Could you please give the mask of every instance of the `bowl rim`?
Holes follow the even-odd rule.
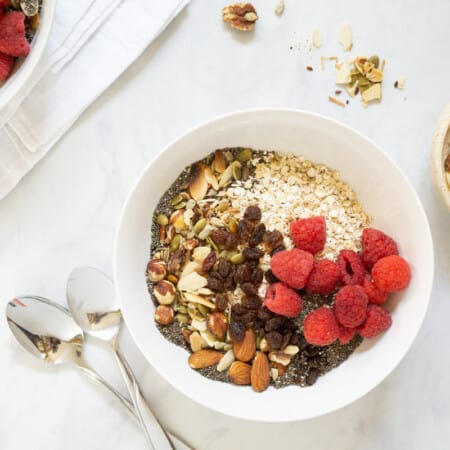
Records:
[[[31,76],[40,60],[46,47],[50,34],[54,18],[56,7],[56,0],[45,0],[43,8],[42,20],[32,44],[32,50],[26,57],[22,65],[0,89],[0,111],[18,94],[27,81]]]
[[[448,133],[450,133],[450,103],[446,105],[446,106],[440,116],[433,135],[431,149],[430,160],[432,176],[435,188],[446,207],[450,210],[450,189],[446,180],[444,166],[443,166],[445,146],[445,139]]]
[[[306,110],[278,107],[262,107],[237,110],[216,116],[190,128],[180,135],[173,139],[154,156],[141,171],[131,188],[122,207],[116,229],[113,252],[113,272],[116,283],[116,292],[118,296],[125,323],[127,323],[128,308],[124,308],[117,281],[120,277],[118,270],[117,257],[125,215],[129,204],[142,180],[147,174],[157,159],[175,144],[189,135],[213,124],[237,116],[258,113],[292,113],[311,116],[341,127],[356,135],[371,145],[385,157],[394,167],[402,178],[413,196],[417,210],[425,226],[423,241],[428,243],[430,275],[425,285],[428,294],[424,300],[425,303],[418,320],[416,330],[412,333],[409,344],[402,349],[397,360],[387,368],[382,376],[368,385],[363,392],[359,392],[343,400],[340,404],[331,406],[306,417],[287,419],[283,417],[261,418],[225,411],[211,404],[207,404],[195,397],[194,393],[179,386],[173,380],[166,377],[159,367],[149,360],[136,336],[137,332],[128,326],[131,337],[147,361],[170,386],[190,400],[210,410],[241,420],[264,423],[291,423],[315,418],[331,413],[349,405],[369,393],[390,375],[397,367],[404,358],[413,345],[422,326],[429,306],[434,277],[434,268],[435,262],[433,240],[427,216],[419,197],[409,180],[393,159],[373,141],[346,124],[322,114]]]

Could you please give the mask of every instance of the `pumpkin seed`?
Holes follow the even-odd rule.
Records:
[[[202,304],[198,304],[198,309],[201,314],[205,317],[209,314],[210,311],[209,310],[206,306]]]
[[[181,313],[177,314],[175,318],[179,323],[188,324],[190,320],[189,321],[189,317],[185,314],[179,314]]]
[[[233,167],[233,178],[238,181],[242,179],[242,172],[241,165],[234,164]]]
[[[233,164],[230,164],[224,171],[221,175],[219,182],[219,188],[225,187],[232,179],[233,175]]]
[[[178,278],[175,275],[171,274],[170,274],[167,276],[167,280],[175,284],[179,283],[178,282]]]
[[[159,225],[164,226],[168,224],[169,222],[169,221],[168,217],[164,214],[158,214],[156,221]]]
[[[378,55],[371,55],[373,56],[369,57],[368,61],[372,63],[375,67],[376,68],[378,68],[380,63]]]
[[[242,162],[244,162],[249,161],[252,157],[252,151],[250,148],[246,148],[246,149],[241,150],[238,156],[238,160]]]
[[[194,233],[198,235],[204,228],[205,227],[207,222],[205,218],[200,218],[195,224],[193,228]]]
[[[184,305],[178,305],[177,310],[179,313],[183,314],[187,314],[188,310],[186,306]]]
[[[38,13],[39,9],[39,0],[20,0],[20,7],[23,12],[27,17],[31,17],[36,15]]]
[[[173,238],[170,243],[170,249],[173,251],[177,250],[179,248],[181,240],[181,235],[177,234],[173,237]]]
[[[242,264],[245,260],[245,256],[241,253],[237,253],[233,255],[229,258],[229,259],[231,263],[236,264]]]
[[[174,206],[186,200],[188,200],[189,196],[185,193],[181,193],[172,198],[172,199],[170,202],[172,206]]]

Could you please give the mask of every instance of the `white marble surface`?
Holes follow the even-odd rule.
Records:
[[[436,275],[431,304],[422,330],[407,357],[383,383],[361,400],[335,413],[306,422],[277,425],[243,422],[211,412],[179,395],[144,362],[128,336],[123,345],[143,383],[146,395],[164,424],[181,435],[196,449],[253,449],[294,448],[351,450],[448,448],[450,436],[450,362],[448,329],[450,280],[449,215],[433,191],[428,162],[431,136],[439,114],[449,99],[450,43],[448,37],[450,4],[442,0],[434,2],[392,0],[377,2],[363,0],[342,2],[286,0],[286,13],[279,19],[272,13],[277,0],[254,1],[261,18],[253,35],[239,35],[220,24],[220,1],[195,0],[144,55],[85,113],[70,132],[0,205],[0,295],[4,303],[16,293],[38,293],[64,303],[65,279],[72,268],[80,264],[91,264],[111,272],[113,235],[120,210],[129,189],[144,165],[169,141],[199,122],[228,111],[259,106],[285,106],[321,112],[352,126],[378,143],[395,159],[416,188],[428,214],[436,247]],[[0,449],[5,450],[145,449],[140,432],[111,396],[72,369],[46,367],[20,350],[3,321],[0,331]],[[320,72],[319,55],[341,53],[335,39],[340,22],[349,21],[354,31],[354,54],[378,53],[387,60],[383,103],[365,110],[354,101],[345,110],[327,102],[327,95],[333,92],[331,70]],[[105,350],[90,344],[87,357],[119,387],[120,378]],[[315,27],[322,30],[326,43],[321,51],[308,55],[297,49],[299,41]],[[405,75],[406,88],[402,93],[391,88],[395,78]],[[306,72],[305,65],[313,65],[315,72]]]

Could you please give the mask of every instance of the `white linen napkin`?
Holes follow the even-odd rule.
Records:
[[[143,51],[165,28],[176,15],[188,4],[190,0],[78,0],[74,2],[61,1],[57,2],[56,14],[51,36],[44,57],[33,75],[32,80],[9,105],[0,112],[0,199],[6,195],[18,182],[47,152],[73,124],[80,115]]]

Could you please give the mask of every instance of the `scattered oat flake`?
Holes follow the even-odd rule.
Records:
[[[345,103],[335,98],[335,97],[330,96],[329,95],[328,100],[331,102],[339,106],[344,107],[345,107]]]
[[[322,35],[319,29],[314,29],[312,33],[312,39],[314,47],[319,48],[322,46],[323,42]]]
[[[349,24],[344,24],[339,28],[338,39],[339,43],[341,44],[344,50],[345,51],[349,51],[352,49],[353,45],[352,36],[352,32],[350,27]]]
[[[284,0],[280,0],[275,9],[275,14],[279,16],[282,14],[283,14],[285,8],[285,4]]]

